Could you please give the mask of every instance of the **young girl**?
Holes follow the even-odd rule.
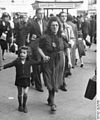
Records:
[[[31,73],[30,68],[32,64],[39,64],[39,62],[36,62],[30,59],[29,59],[28,55],[27,51],[28,53],[28,48],[26,46],[22,46],[21,48],[20,46],[19,53],[19,57],[15,60],[14,61],[3,66],[4,69],[15,66],[16,70],[16,76],[15,85],[17,86],[18,94],[18,100],[19,104],[18,111],[27,113],[28,111],[26,106],[27,98],[29,96],[27,96],[30,84],[30,75]],[[22,97],[23,99],[23,104],[22,101]]]

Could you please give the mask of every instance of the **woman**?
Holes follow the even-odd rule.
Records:
[[[87,37],[90,39],[90,29],[91,29],[90,26],[90,22],[88,18],[86,17],[88,16],[85,16],[82,23],[81,27],[83,36],[83,38],[85,41],[87,46],[91,47],[91,45],[90,40],[88,40],[87,41]],[[93,26],[92,25],[92,27],[93,27]]]
[[[63,77],[64,71],[65,59],[64,50],[66,47],[66,45],[61,36],[61,26],[59,21],[57,17],[52,17],[49,21],[48,26],[46,32],[46,34],[39,39],[39,45],[38,50],[44,61],[42,68],[43,66],[43,76],[44,82],[48,90],[49,95],[47,101],[48,101],[48,105],[52,106],[51,107],[51,111],[56,111],[56,106],[54,101],[55,93],[56,92],[57,92],[59,87],[63,84]]]
[[[9,14],[5,12],[4,14],[3,12],[2,19],[0,21],[0,43],[2,51],[2,56],[3,60],[5,59],[4,56],[5,49],[6,51],[8,49],[7,46],[8,39],[10,39],[12,35],[11,27],[9,22],[9,18],[10,18]]]
[[[83,67],[84,66],[83,57],[84,56],[86,55],[85,50],[85,46],[83,38],[83,36],[82,32],[79,32],[78,35],[77,48],[78,48],[79,58],[81,63],[80,67]]]

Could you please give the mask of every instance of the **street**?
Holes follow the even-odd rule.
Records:
[[[28,95],[28,102],[27,100],[28,113],[18,112],[17,107],[18,109],[17,94],[17,90],[15,84],[14,86],[15,78],[15,69],[14,67],[4,70],[0,71],[0,120],[96,120],[96,96],[93,100],[89,100],[85,98],[84,99],[84,95],[89,78],[91,78],[94,74],[96,63],[96,52],[94,52],[96,48],[95,44],[94,44],[90,47],[92,48],[87,48],[86,55],[83,59],[84,59],[84,67],[82,68],[81,69],[79,61],[78,64],[73,70],[72,68],[72,76],[70,76],[66,79],[68,92],[64,92],[60,90],[59,91],[56,95],[56,100],[57,110],[53,115],[50,111],[50,107],[47,105],[47,101],[48,93],[46,88],[43,83],[43,87],[44,91],[43,93],[36,91],[34,87],[31,86]],[[6,59],[4,62],[4,64],[9,62],[15,59],[16,55],[13,53],[6,53],[5,55]]]

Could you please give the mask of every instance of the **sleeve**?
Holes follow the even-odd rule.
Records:
[[[8,23],[8,27],[9,29],[7,35],[7,37],[10,37],[8,38],[12,37],[12,29],[10,23]]]
[[[72,27],[70,27],[70,39],[74,39],[75,38],[74,33]]]
[[[61,33],[61,35],[65,42],[66,41],[68,44],[68,39],[65,33],[64,32],[63,30]]]
[[[27,32],[30,33],[31,31],[31,24],[28,20],[27,25]]]
[[[45,48],[45,45],[46,41],[45,40],[45,36],[42,36],[39,40],[38,38],[39,44],[38,48],[39,46],[41,49]]]
[[[3,28],[2,21],[0,21],[0,38],[3,32]]]
[[[30,34],[30,40],[32,38],[32,34],[34,34],[34,30],[35,31],[33,26],[32,25],[29,29],[28,27],[28,31]]]
[[[30,60],[30,64],[33,65],[38,65],[42,64],[42,61],[38,61],[31,59]]]
[[[10,63],[4,65],[4,69],[12,67],[16,65],[17,59],[15,60]]]
[[[63,39],[64,45],[64,50],[68,48],[71,48],[71,45],[64,40]]]
[[[51,37],[47,35],[43,35],[43,37],[42,35],[39,41],[39,44],[38,48],[43,49],[41,50],[45,53],[46,51],[48,53],[53,52],[54,48],[52,46],[52,42],[51,44],[52,38]]]
[[[88,34],[90,35],[91,31],[91,25],[89,21],[88,23],[88,32],[89,30]],[[93,26],[92,25],[92,27],[93,27]]]
[[[75,43],[75,38],[74,33],[72,27],[70,27],[70,39],[69,43],[71,44],[71,47],[73,47]]]

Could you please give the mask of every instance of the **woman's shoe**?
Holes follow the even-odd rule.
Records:
[[[70,72],[67,74],[70,76],[73,74]]]
[[[51,107],[51,111],[56,111],[56,105],[54,103]]]
[[[65,85],[63,85],[59,88],[63,91],[67,91],[67,89]]]
[[[47,101],[49,106],[53,105],[52,104],[50,98],[48,98]]]
[[[80,67],[83,67],[85,65],[81,64]]]

